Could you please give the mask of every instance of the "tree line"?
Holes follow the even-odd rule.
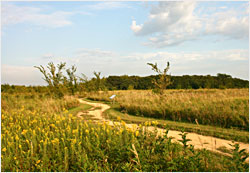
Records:
[[[230,88],[249,88],[249,81],[233,77],[227,74],[218,73],[217,76],[205,75],[207,76],[196,75],[171,76],[166,73],[169,69],[169,61],[166,67],[162,72],[157,66],[157,64],[148,63],[157,74],[143,77],[137,76],[127,76],[129,75],[115,76],[101,77],[101,72],[94,72],[94,78],[89,79],[82,73],[80,77],[75,74],[77,69],[74,65],[69,68],[66,68],[66,63],[61,63],[56,66],[51,61],[46,68],[43,66],[35,66],[43,75],[44,79],[48,85],[46,86],[27,86],[29,87],[21,86],[9,85],[7,84],[1,85],[1,91],[11,93],[19,92],[40,93],[44,93],[56,97],[62,97],[65,95],[75,95],[75,93],[80,94],[86,92],[105,90],[129,90],[133,89],[142,90],[151,89],[156,92],[161,94],[164,89],[188,89],[211,88],[223,89]]]
[[[219,89],[234,88],[249,88],[249,81],[231,77],[230,75],[217,73],[217,76],[205,75],[207,76],[199,75],[191,75],[175,76],[171,76],[171,82],[167,87],[166,85],[166,89],[186,89],[215,88]],[[117,89],[120,90],[137,89],[141,90],[150,89],[154,89],[155,87],[154,83],[151,81],[159,79],[159,75],[152,75],[144,77],[136,76],[130,76],[124,75],[122,76],[110,76],[106,78],[106,85],[109,90],[113,90]]]

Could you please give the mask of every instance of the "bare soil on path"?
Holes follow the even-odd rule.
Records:
[[[226,155],[230,155],[221,151],[217,149],[219,148],[226,148],[230,150],[233,148],[229,145],[232,144],[232,141],[227,140],[214,137],[210,136],[205,136],[194,133],[189,133],[188,131],[187,138],[188,139],[192,140],[187,143],[193,145],[195,149],[206,149],[215,152],[220,153]],[[110,106],[102,103],[97,103],[85,101],[81,99],[78,99],[80,103],[88,104],[94,107],[90,110],[89,110],[87,114],[93,116],[93,118],[97,121],[101,122],[105,122],[110,125],[114,125],[114,122],[110,120],[106,119],[102,116],[102,113],[106,110],[110,108]],[[180,142],[177,140],[181,140],[181,131],[169,130],[167,136],[169,137],[173,137],[173,141]],[[166,130],[161,128],[157,128],[152,126],[148,126],[148,130],[153,131],[155,131],[155,128],[157,129],[158,133],[158,135],[162,135],[164,134]],[[239,143],[240,149],[245,149],[249,154],[249,144],[242,143],[240,142],[236,142]],[[135,124],[127,124],[125,125],[129,128],[137,127],[139,125]],[[87,113],[78,112],[77,117],[81,118],[81,116],[85,116],[83,115]],[[117,125],[120,122],[116,122]],[[97,108],[99,109],[94,109]]]

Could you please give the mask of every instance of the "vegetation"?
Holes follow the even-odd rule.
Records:
[[[29,172],[38,171],[49,172],[86,171],[91,172],[118,171],[197,171],[218,171],[222,172],[233,171],[249,171],[249,166],[246,162],[248,155],[245,150],[240,150],[239,144],[235,143],[232,150],[221,148],[220,149],[232,155],[225,156],[205,150],[196,150],[189,142],[186,131],[190,131],[239,141],[248,142],[249,115],[249,89],[228,89],[224,90],[212,89],[197,89],[201,88],[248,88],[248,82],[223,74],[219,74],[215,77],[209,76],[195,76],[171,77],[167,74],[169,62],[163,72],[158,69],[157,64],[149,64],[159,75],[146,77],[128,76],[101,78],[101,72],[94,72],[95,78],[88,80],[84,74],[80,77],[76,76],[76,66],[65,69],[66,63],[55,64],[49,63],[46,70],[43,66],[35,67],[41,71],[48,86],[18,86],[2,85],[1,90],[1,167],[3,171]],[[112,119],[116,118],[120,123],[110,126],[104,123],[93,121],[91,115],[88,115],[86,110],[93,108],[89,105],[78,103],[77,97],[86,97],[93,100],[108,101],[111,94],[117,94],[112,103],[112,109],[106,111],[105,115]],[[168,129],[165,135],[157,137],[157,128],[153,132],[148,130],[149,120],[161,119],[153,125]],[[180,143],[176,143],[166,136],[169,129],[182,130]],[[134,122],[140,125],[129,129],[122,120]],[[148,90],[144,91],[133,89],[152,89],[161,95],[153,93]],[[131,91],[106,91],[114,89],[128,89]],[[194,88],[199,90],[183,90],[179,88]],[[180,90],[164,90],[167,88],[177,88]]]
[[[159,120],[159,119],[136,116],[123,112],[120,111],[119,106],[118,104],[110,104],[111,108],[106,111],[105,111],[104,115],[106,119],[110,119],[114,121],[117,121],[118,117],[127,123],[140,124],[144,123],[148,121],[156,121],[158,122],[157,127],[162,128],[167,128],[170,130],[175,130],[180,131],[184,130],[186,132],[192,132],[203,135],[207,136],[211,136],[229,140],[242,142],[247,143],[249,143],[249,132],[240,130],[234,129],[223,128],[206,125],[204,125],[189,123],[180,122],[167,120]]]
[[[153,64],[152,63],[148,63],[148,65],[150,65],[154,71],[158,73],[159,77],[159,79],[153,79],[152,83],[155,85],[155,89],[153,91],[162,95],[164,94],[164,90],[171,84],[170,77],[171,76],[167,75],[167,71],[168,71],[170,66],[169,62],[167,62],[167,66],[163,71],[163,72],[157,67],[157,63]]]
[[[41,65],[39,67],[37,66],[34,67],[40,70],[40,71],[44,76],[43,80],[44,79],[47,82],[50,93],[55,95],[56,96],[60,98],[63,97],[64,93],[62,89],[64,87],[67,85],[67,81],[65,77],[63,76],[62,71],[65,67],[66,63],[61,63],[57,65],[57,70],[56,67],[53,63],[54,62],[50,62],[47,67],[49,71],[48,73],[45,68]]]
[[[133,115],[155,118],[166,120],[170,120],[182,122],[196,123],[204,125],[210,125],[225,128],[235,128],[248,131],[249,127],[249,93],[248,89],[233,89],[221,90],[211,89],[207,90],[201,89],[203,90],[166,90],[163,98],[148,91],[141,91],[137,90],[129,91],[116,91],[104,92],[100,94],[92,93],[88,95],[88,98],[95,100],[102,100],[109,101],[109,96],[116,93],[116,100],[119,105],[120,110]]]
[[[243,171],[247,172],[249,168],[248,164],[244,162],[246,155],[244,151],[240,151],[235,145],[233,152],[235,153],[232,157],[215,154],[206,150],[194,150],[193,146],[188,144],[188,139],[185,138],[185,134],[180,134],[183,136],[182,145],[173,142],[166,136],[155,137],[157,132],[151,132],[140,127],[131,129],[126,128],[124,122],[119,125],[112,127],[106,124],[96,124],[90,121],[84,121],[71,114],[67,109],[72,109],[80,104],[71,97],[61,99],[35,96],[27,94],[19,94],[18,98],[15,94],[2,93],[2,103],[1,140],[1,167],[3,172],[12,171],[20,172],[33,171],[53,172],[78,171],[118,171],[220,171]]]

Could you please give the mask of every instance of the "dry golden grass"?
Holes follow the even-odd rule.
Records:
[[[236,128],[244,130],[248,130],[249,126],[249,89],[228,89],[224,90],[214,89],[200,89],[198,90],[166,90],[163,96],[158,95],[153,93],[149,90],[112,91],[97,93],[89,93],[88,98],[96,100],[110,101],[109,97],[113,94],[117,95],[115,99],[120,105],[120,109],[128,113],[135,115],[155,118],[178,121],[194,123],[198,122],[199,124],[210,125],[226,128]]]

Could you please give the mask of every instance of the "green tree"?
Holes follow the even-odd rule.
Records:
[[[77,90],[77,78],[75,74],[77,68],[73,65],[72,67],[66,70],[68,76],[67,85],[67,86],[73,96]]]
[[[156,91],[160,93],[159,94],[163,95],[164,94],[164,90],[171,84],[171,80],[170,75],[167,75],[168,69],[169,71],[170,65],[168,61],[167,63],[167,67],[162,71],[157,67],[157,63],[154,64],[150,63],[146,63],[151,66],[153,71],[157,72],[159,77],[158,79],[153,79],[153,81],[152,81],[156,88]]]
[[[62,71],[65,67],[66,63],[61,63],[57,65],[57,69],[53,62],[49,62],[51,63],[48,63],[47,68],[49,71],[48,73],[45,68],[42,65],[38,66],[33,66],[36,68],[40,70],[40,71],[44,76],[43,80],[44,79],[47,82],[51,93],[55,96],[60,98],[64,96],[63,89],[63,83],[64,77]]]

